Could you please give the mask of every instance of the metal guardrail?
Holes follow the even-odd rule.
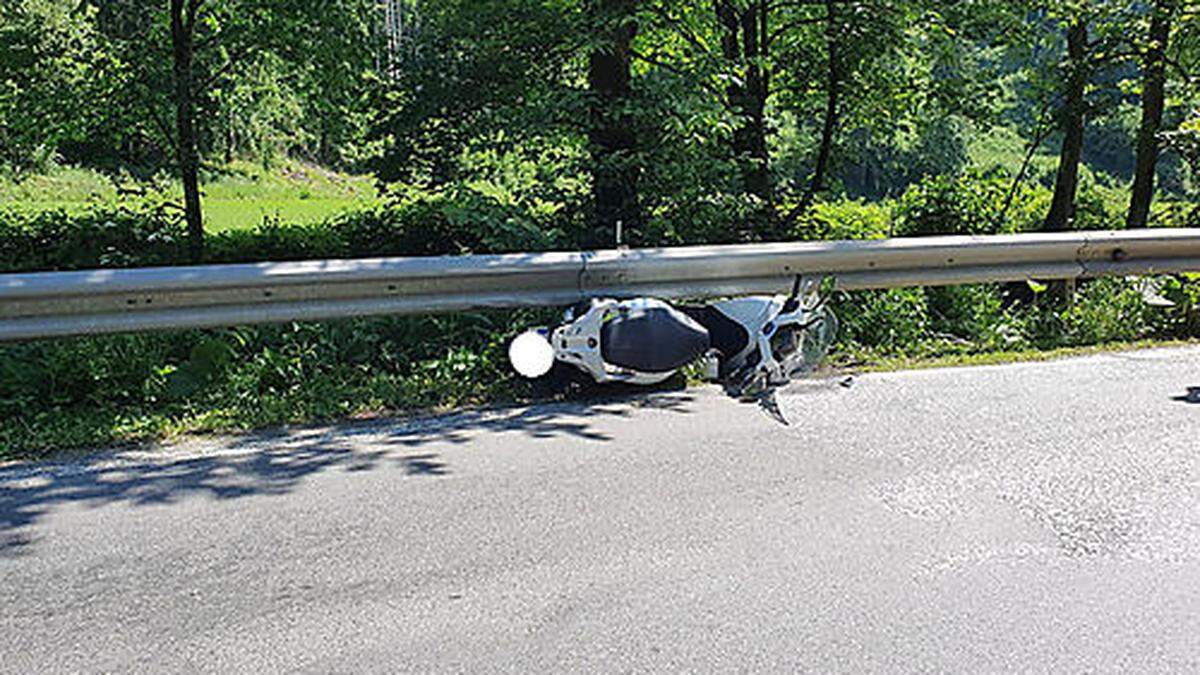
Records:
[[[340,318],[367,315],[443,312],[480,308],[562,305],[591,297],[654,296],[664,298],[695,298],[786,291],[797,274],[833,278],[836,288],[856,289],[1200,271],[1200,229],[1110,231],[790,243],[422,258],[388,258],[13,274],[0,275],[0,341],[62,336]]]

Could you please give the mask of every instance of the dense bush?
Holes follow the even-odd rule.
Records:
[[[997,176],[932,176],[909,188],[900,198],[895,212],[895,235],[902,236],[991,234],[1016,230],[1002,216],[1006,195],[1007,183]]]
[[[799,218],[791,233],[793,238],[811,240],[868,239],[890,236],[893,219],[892,213],[893,208],[890,202],[870,203],[856,200],[854,201],[824,202],[815,204],[810,210]]]
[[[218,263],[351,257],[414,256],[552,249],[571,245],[571,221],[562,208],[539,201],[529,204],[506,202],[474,190],[411,194],[383,206],[348,212],[309,226],[267,220],[250,229],[221,231],[206,236],[205,262]],[[140,204],[96,209],[80,214],[54,211],[31,214],[0,211],[0,272],[152,266],[187,263],[185,228],[177,210],[166,204]]]
[[[523,388],[506,366],[505,345],[515,331],[548,319],[547,312],[465,313],[448,317],[395,317],[308,324],[39,341],[0,346],[0,456],[151,436],[175,429],[236,428],[327,419],[373,411],[452,406],[516,396]],[[386,207],[350,213],[310,227],[267,222],[253,229],[213,234],[207,240],[207,262],[232,262],[391,255],[426,255],[552,247],[560,236],[548,225],[556,210],[525,207],[476,194],[412,194]],[[0,240],[0,271],[63,270],[185,263],[183,225],[170,208],[140,205],[81,214],[5,215]],[[491,222],[489,227],[472,226],[465,215],[472,212]]]
[[[181,220],[168,205],[149,205],[139,204],[70,215],[63,211],[50,211],[30,215],[0,211],[0,271],[63,270],[140,265],[159,265],[180,263],[186,258],[185,231]]]
[[[896,289],[881,291],[865,291],[843,295],[835,299],[832,306],[841,323],[841,340],[885,351],[896,351],[920,342],[928,332],[928,310],[924,293],[919,289]]]
[[[1020,338],[1014,328],[1012,316],[1005,309],[1002,299],[1002,291],[998,286],[987,284],[947,287],[937,287],[924,289],[929,314],[930,332],[935,337],[969,347],[973,351],[998,350],[1009,346]]]
[[[253,229],[230,230],[206,237],[205,252],[206,262],[217,263],[236,263],[266,260],[279,261],[334,258],[351,256],[344,234],[325,222],[309,225],[286,224],[273,220],[266,220]]]
[[[730,193],[716,192],[703,193],[697,192],[661,204],[650,209],[643,233],[626,241],[632,245],[652,247],[691,244],[719,244],[740,243],[741,226],[754,218],[758,206],[752,198]]]

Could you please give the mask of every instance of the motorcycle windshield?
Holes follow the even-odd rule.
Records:
[[[788,378],[802,376],[815,370],[828,353],[836,334],[837,326],[836,318],[830,310],[824,309],[818,310],[819,314],[804,326],[787,326],[778,331],[771,341],[772,354]]]

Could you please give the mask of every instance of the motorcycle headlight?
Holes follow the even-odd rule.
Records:
[[[826,307],[822,307],[818,312],[814,322],[806,327],[801,344],[801,350],[806,361],[815,365],[822,361],[827,355],[836,338],[839,326],[836,315]]]
[[[792,325],[781,327],[771,339],[772,354],[776,361],[780,363],[783,372],[788,377],[797,377],[808,373],[815,369],[826,356],[836,335],[837,321],[833,313],[826,308],[817,310],[810,319],[802,325]]]
[[[770,341],[772,356],[780,365],[783,375],[790,377],[796,374],[803,365],[803,354],[801,349],[802,339],[802,329],[794,326],[786,326],[778,329],[772,336]]]

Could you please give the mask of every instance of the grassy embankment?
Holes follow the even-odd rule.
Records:
[[[209,174],[202,187],[206,230],[213,232],[251,228],[268,219],[297,224],[315,223],[341,212],[374,204],[378,200],[372,178],[342,174],[292,160],[271,169],[246,162],[236,162],[216,174]],[[173,180],[164,175],[148,179],[135,179],[129,176],[111,176],[88,169],[61,167],[47,173],[20,177],[0,176],[0,208],[29,213],[59,210],[74,214],[119,203],[123,196],[142,193],[181,202],[181,192]]]

